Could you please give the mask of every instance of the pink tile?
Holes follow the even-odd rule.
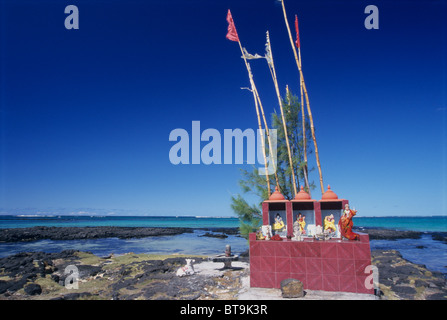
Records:
[[[364,276],[366,275],[365,270],[366,267],[370,265],[371,265],[371,260],[355,260],[355,274],[360,276]]]
[[[291,273],[290,272],[291,268],[290,263],[290,258],[280,257],[275,257],[275,272]]]
[[[305,257],[305,253],[306,251],[305,247],[306,243],[304,242],[292,241],[290,244],[290,249],[291,257]]]
[[[269,223],[268,219],[269,215],[269,203],[265,202],[263,202],[262,205],[263,221],[263,225],[268,225]]]
[[[322,242],[324,243],[321,243],[321,257],[324,258],[335,258],[335,260],[338,256],[337,251],[337,243],[326,242]]]
[[[322,265],[321,258],[306,258],[306,266],[307,274],[317,274],[321,275],[322,273]]]
[[[356,276],[356,287],[357,293],[363,293],[370,294],[374,294],[374,289],[371,285],[372,280],[371,282],[368,278],[367,280],[367,276]]]
[[[291,243],[287,241],[284,241],[276,243],[275,248],[275,256],[280,257],[290,257],[291,255]]]
[[[252,241],[256,241],[256,233],[249,233],[249,240]]]
[[[339,271],[338,264],[338,259],[322,259],[322,273],[325,275],[337,275],[339,274],[338,269]]]
[[[260,287],[261,285],[261,280],[263,277],[263,272],[255,271],[250,270],[250,287]]]
[[[323,290],[322,274],[307,274],[306,279],[306,288],[310,290]]]
[[[269,257],[261,256],[260,259],[260,265],[259,270],[263,271],[264,272],[274,272],[275,270],[275,262],[274,257]]]
[[[345,292],[357,292],[356,281],[355,276],[339,276],[340,290],[340,291]]]
[[[321,257],[321,252],[320,243],[315,241],[316,242],[310,242],[306,243],[305,248],[306,252],[305,250],[306,257],[311,257],[315,258],[317,257]]]
[[[261,257],[257,256],[252,256],[254,257],[250,257],[250,272],[255,271],[253,272],[257,272],[261,271]]]
[[[354,259],[358,260],[365,259],[369,259],[371,258],[371,254],[369,242],[368,244],[359,243],[353,246],[354,252]]]
[[[323,275],[323,286],[322,290],[329,291],[340,291],[340,283],[339,276],[337,275]]]
[[[303,258],[299,257],[300,258],[291,258],[290,261],[290,270],[292,273],[303,274],[303,273],[305,274],[307,269],[306,266],[306,258],[302,257]]]
[[[350,260],[338,259],[338,265],[339,275],[352,276],[356,275],[355,274],[355,262],[354,260]]]
[[[263,275],[259,281],[259,287],[268,288],[275,288],[275,273],[273,272],[264,272]]]
[[[260,256],[260,244],[258,242],[254,241],[250,241],[250,247],[249,245],[250,251],[250,257]]]
[[[337,254],[339,259],[354,259],[353,244],[348,241],[343,241],[339,243],[337,243]]]
[[[262,241],[264,242],[259,242],[260,246],[260,255],[266,257],[274,257],[275,253],[275,251],[274,247],[275,243],[272,241]]]

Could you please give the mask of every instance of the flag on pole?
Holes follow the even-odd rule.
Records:
[[[239,40],[235,25],[231,14],[230,10],[228,10],[227,17],[226,19],[229,25],[228,26],[228,31],[226,37],[228,39],[232,41],[239,42]]]
[[[270,67],[272,66],[273,61],[272,57],[270,41],[269,37],[269,33],[267,30],[266,35],[266,45],[265,43],[266,50],[265,48],[266,52],[265,57]]]
[[[243,55],[242,58],[246,57],[245,58],[248,60],[257,59],[265,58],[266,57],[257,54],[253,55],[249,53],[248,52],[246,48],[243,48],[243,51],[244,55],[244,56]]]
[[[295,17],[295,21],[296,37],[297,37],[296,40],[295,45],[296,43],[297,48],[300,48],[300,40],[299,36],[298,19],[296,14]]]

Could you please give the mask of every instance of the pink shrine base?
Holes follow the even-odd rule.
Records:
[[[310,238],[302,241],[295,241],[283,238],[283,241],[265,240],[256,240],[256,234],[252,232],[249,236],[250,264],[250,287],[279,288],[281,281],[291,277],[300,281],[304,284],[304,289],[374,294],[374,288],[368,289],[365,285],[365,281],[371,283],[371,271],[365,274],[365,268],[371,264],[371,254],[368,234],[359,233],[360,241],[353,241],[336,239],[326,240],[314,240]]]

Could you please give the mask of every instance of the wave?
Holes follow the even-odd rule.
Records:
[[[23,214],[21,215],[14,215],[17,217],[57,217],[54,215],[49,215],[33,214],[34,215],[30,214]],[[14,216],[13,214],[12,216]]]

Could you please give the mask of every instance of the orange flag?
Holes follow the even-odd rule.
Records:
[[[295,17],[295,22],[296,36],[297,36],[295,44],[296,44],[297,48],[300,48],[300,40],[299,36],[298,21],[297,14]]]
[[[227,17],[226,19],[229,25],[228,26],[228,32],[226,36],[226,38],[232,41],[240,42],[239,41],[239,40],[235,25],[231,14],[230,10],[228,10]]]

